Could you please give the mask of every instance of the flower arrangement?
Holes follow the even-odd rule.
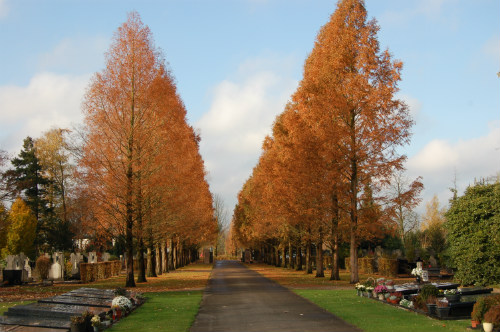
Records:
[[[421,277],[423,273],[423,270],[420,268],[414,268],[411,272],[411,274],[417,277]]]
[[[379,285],[375,287],[373,291],[378,294],[383,294],[388,292],[388,290],[386,286],[384,285]]]
[[[376,283],[379,285],[381,285],[385,284],[385,278],[378,278],[376,281]]]
[[[409,300],[405,299],[403,299],[398,303],[402,306],[408,308],[413,308],[414,306],[413,307],[413,302]]]
[[[448,301],[445,301],[440,300],[436,301],[436,303],[437,307],[441,308],[445,308],[449,306],[449,305]]]
[[[365,287],[366,289],[365,285],[358,283],[355,286],[356,290],[361,291],[361,292],[365,291]]]
[[[447,289],[449,290],[444,290],[444,295],[457,295],[461,294],[461,290],[459,289]]]
[[[366,286],[365,289],[365,291],[370,293],[374,291],[374,287],[372,286]]]
[[[115,309],[119,309],[123,310],[128,311],[132,309],[132,304],[130,300],[124,296],[116,296],[112,301],[112,308]]]
[[[94,315],[91,319],[91,323],[93,327],[100,327],[101,323],[101,320],[99,316],[98,315]]]

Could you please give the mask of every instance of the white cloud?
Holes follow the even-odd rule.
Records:
[[[409,159],[407,167],[409,175],[413,177],[422,176],[425,187],[423,195],[423,203],[420,208],[436,194],[439,198],[442,205],[446,204],[451,195],[449,188],[453,186],[453,182],[456,171],[457,183],[457,188],[461,195],[468,185],[473,184],[475,180],[479,180],[497,174],[500,170],[500,122],[495,122],[490,125],[489,131],[486,135],[469,140],[463,140],[456,142],[450,142],[442,140],[434,140],[430,142],[419,152],[414,156]]]
[[[4,18],[8,15],[9,9],[7,4],[7,0],[0,0],[0,19]]]
[[[43,132],[53,127],[70,127],[72,123],[82,122],[81,109],[82,96],[89,81],[89,76],[76,76],[58,75],[46,72],[38,74],[32,78],[27,86],[0,86],[0,116],[2,120],[0,126],[0,148],[17,153],[22,145],[22,141],[26,136],[37,137]]]
[[[488,40],[483,46],[482,50],[483,50],[484,54],[494,59],[499,65],[500,55],[500,35],[496,35]]]
[[[270,134],[272,124],[276,116],[284,110],[284,106],[297,85],[297,81],[289,77],[292,68],[290,64],[291,60],[276,59],[272,58],[263,58],[249,60],[241,65],[235,79],[227,79],[217,85],[213,91],[213,100],[209,110],[199,121],[197,125],[201,130],[202,141],[200,147],[209,174],[209,180],[212,192],[222,195],[226,206],[231,212],[236,202],[236,197],[244,182],[248,178],[260,155],[262,142],[266,135]]]
[[[62,39],[53,49],[48,52],[44,53],[39,56],[39,66],[41,71],[73,72],[77,69],[79,73],[93,72],[97,68],[103,67],[104,53],[108,47],[109,41],[104,37],[98,35],[93,37],[79,37]],[[78,66],[74,65],[78,62]]]
[[[439,20],[446,23],[451,27],[455,27],[457,23],[454,17],[452,17],[450,11],[445,9],[446,7],[453,8],[452,4],[458,0],[416,0],[408,3],[414,4],[413,6],[405,7],[399,10],[395,9],[388,10],[380,16],[379,20],[383,23],[383,27],[389,24],[398,25],[405,24],[403,25],[411,24],[410,22],[415,19],[421,19],[423,18],[433,20]],[[400,2],[406,4],[407,2]]]

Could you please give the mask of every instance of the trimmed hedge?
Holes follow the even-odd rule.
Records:
[[[398,270],[398,263],[397,259],[391,259],[379,257],[378,260],[378,270],[381,275],[393,277],[397,276]]]
[[[375,269],[374,258],[370,257],[361,257],[363,258],[358,258],[358,270],[360,273],[371,274],[375,273]],[[346,270],[350,270],[350,257],[346,257],[345,260],[345,264]]]
[[[89,263],[80,263],[80,273],[81,281],[85,283],[110,278],[110,277],[119,275],[121,268],[121,261],[107,261],[109,262]]]

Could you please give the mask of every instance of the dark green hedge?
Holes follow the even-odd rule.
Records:
[[[453,263],[457,270],[455,276],[463,285],[476,284],[484,285],[500,283],[500,183],[492,184],[481,183],[467,188],[463,196],[459,197],[453,201],[449,210],[446,214],[448,233],[449,253]]]

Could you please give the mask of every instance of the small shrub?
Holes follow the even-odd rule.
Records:
[[[427,300],[427,298],[431,296],[436,297],[439,295],[439,291],[437,287],[433,285],[429,284],[427,284],[423,286],[420,291],[420,295],[424,301],[425,303]]]
[[[126,296],[127,292],[126,288],[118,287],[113,291],[115,296]]]
[[[49,258],[45,256],[39,256],[36,262],[36,269],[37,269],[41,279],[44,280],[48,279],[50,266],[51,266],[51,263]]]
[[[427,308],[425,300],[420,296],[422,295],[416,295],[418,296],[414,297],[413,302],[412,300],[415,309],[418,309],[423,311],[427,311]]]
[[[491,323],[496,327],[500,326],[500,305],[497,305],[493,306],[488,310],[484,316],[484,321],[487,322]]]
[[[481,297],[476,300],[476,302],[473,307],[473,310],[471,314],[471,319],[477,321],[481,321],[484,319],[484,315],[488,309],[485,297]]]

